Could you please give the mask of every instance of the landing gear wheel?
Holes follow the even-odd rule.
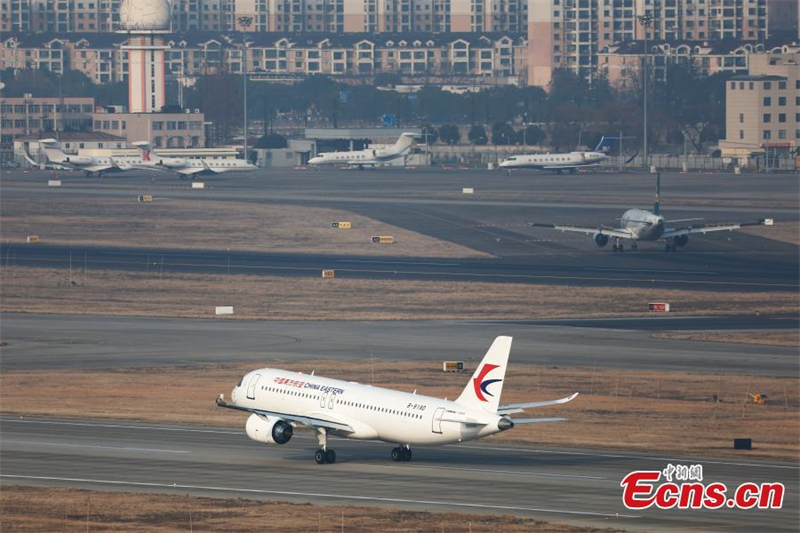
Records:
[[[332,464],[336,462],[336,455],[334,451],[335,450],[328,449],[325,453],[326,457],[325,458],[327,463]]]
[[[618,246],[619,245],[615,244],[613,245],[612,246],[612,250],[614,253],[618,252]]]
[[[391,456],[393,461],[398,462],[402,461],[403,455],[403,449],[400,447],[394,447],[391,452]]]
[[[402,460],[404,462],[410,462],[412,458],[412,451],[409,449],[403,449]]]
[[[632,244],[631,245],[631,250],[633,251],[637,251],[638,249],[638,244],[634,244],[636,243]]]
[[[315,460],[317,464],[325,464],[327,461],[327,452],[321,449],[320,449],[315,452]]]

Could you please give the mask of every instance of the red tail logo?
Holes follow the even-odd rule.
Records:
[[[150,160],[151,162],[150,151],[148,150],[144,150],[143,153],[143,161],[149,162]]]
[[[487,387],[493,383],[503,381],[500,379],[484,379],[488,373],[500,366],[496,365],[490,364],[485,364],[479,373],[477,377],[473,378],[473,384],[475,393],[478,399],[483,402],[487,402],[488,401],[484,395],[492,396],[494,395],[488,392]]]

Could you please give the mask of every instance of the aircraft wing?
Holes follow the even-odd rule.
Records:
[[[109,158],[113,166],[121,171],[125,171],[130,170],[134,168],[132,165],[125,163],[121,163],[117,161],[112,157]]]
[[[177,169],[176,172],[183,175],[188,175],[186,176],[197,174],[202,172],[207,169],[203,167],[187,167],[185,168]],[[207,167],[207,164],[203,161],[203,165]]]
[[[265,416],[275,417],[281,419],[298,423],[311,427],[317,427],[348,432],[352,432],[355,430],[349,425],[341,422],[328,415],[322,414],[311,416],[304,416],[285,413],[245,407],[229,404],[220,396],[216,401],[216,406],[253,413]]]
[[[113,165],[93,165],[89,166],[81,166],[76,168],[83,171],[94,172],[99,172],[107,170],[114,168],[118,168]]]
[[[696,226],[690,226],[682,228],[667,228],[660,238],[663,240],[693,234],[703,234],[721,231],[732,231],[743,227],[765,225],[773,225],[773,219],[766,218],[755,222],[737,223],[718,225],[707,226],[703,224]]]
[[[535,402],[500,405],[498,408],[497,414],[502,415],[523,412],[524,409],[542,407],[567,403],[575,399],[579,394],[577,392],[567,397],[555,400]]]
[[[614,228],[598,227],[592,228],[584,227],[566,226],[551,224],[531,223],[530,226],[548,228],[558,230],[564,232],[573,232],[591,235],[600,234],[623,239],[633,239],[634,237],[632,233],[622,228]]]

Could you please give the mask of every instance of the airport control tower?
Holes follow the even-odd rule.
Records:
[[[170,32],[170,6],[168,0],[123,0],[120,9],[120,32],[128,35],[127,44],[122,47],[128,54],[129,113],[159,112],[165,104],[165,47],[163,35]]]

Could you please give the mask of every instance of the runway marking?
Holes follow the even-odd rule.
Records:
[[[0,478],[20,479],[46,481],[62,481],[77,483],[103,484],[108,485],[161,488],[189,490],[217,491],[288,496],[327,498],[388,503],[400,503],[454,507],[511,511],[521,511],[609,518],[638,518],[642,516],[624,514],[566,510],[472,503],[425,500],[418,500],[372,496],[366,496],[287,491],[194,485],[142,482],[80,478],[67,478],[44,476],[33,476],[0,474]]]
[[[80,448],[101,449],[109,450],[128,451],[154,452],[161,453],[190,453],[185,450],[175,450],[151,448],[125,447],[120,447],[97,445],[85,445],[77,444],[55,443],[31,441],[0,440],[0,444],[4,443],[9,444],[36,445],[45,446],[68,447]]]
[[[596,457],[667,461],[685,461],[692,460],[709,464],[715,464],[729,466],[739,466],[761,468],[788,469],[799,470],[800,465],[779,465],[767,463],[748,463],[701,459],[688,457],[655,457],[627,454],[619,454],[584,452],[527,448],[521,447],[516,448],[468,445],[453,445],[466,450],[482,450],[550,454],[573,455]],[[156,430],[164,431],[234,435],[243,435],[242,431],[227,431],[223,430],[131,425],[119,424],[103,424],[83,422],[71,422],[36,420],[0,418],[0,423],[25,423],[110,428]],[[377,441],[364,441],[334,438],[348,443],[370,445],[383,444]],[[300,435],[294,437],[300,439],[316,440],[316,437]]]
[[[683,274],[713,275],[719,275],[719,272],[709,271],[694,271],[672,270],[646,269],[634,269],[612,268],[587,267],[583,270],[592,271],[623,272],[643,272],[660,273]]]
[[[460,471],[471,472],[476,472],[517,475],[526,476],[536,476],[551,477],[584,479],[605,480],[609,478],[597,476],[565,474],[543,472],[531,471],[514,471],[472,468],[451,467],[426,465],[417,467],[411,465],[410,469],[423,469],[427,470],[432,469]],[[394,467],[407,469],[408,467]]]
[[[369,260],[347,259],[338,259],[333,262],[352,263],[372,263],[385,264],[408,265],[437,266],[461,266],[461,263],[447,263],[425,262],[417,262],[395,261]]]

